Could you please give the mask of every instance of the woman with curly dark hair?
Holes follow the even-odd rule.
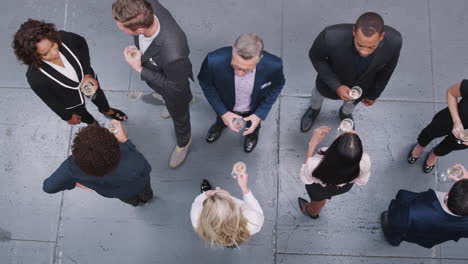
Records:
[[[127,116],[122,111],[110,107],[97,79],[96,75],[90,63],[89,49],[84,38],[74,33],[63,31],[57,31],[54,24],[32,19],[28,19],[15,34],[12,46],[17,57],[21,62],[29,66],[26,75],[28,81],[33,91],[59,116],[70,124],[75,125],[83,122],[89,124],[95,123],[93,116],[86,110],[83,92],[85,86],[90,90],[88,95],[92,96],[92,102],[98,107],[99,111],[108,117],[118,120],[126,120]]]
[[[43,190],[48,193],[56,193],[67,189],[70,190],[76,187],[87,189],[92,189],[102,196],[110,198],[117,198],[126,203],[136,206],[141,205],[152,199],[153,193],[150,183],[150,178],[151,166],[142,154],[137,150],[135,146],[128,138],[120,122],[114,120],[113,123],[118,128],[118,132],[114,135],[105,128],[98,126],[88,126],[80,129],[73,141],[72,149],[72,153],[51,176],[44,181]]]
[[[318,218],[321,209],[325,204],[327,199],[347,192],[352,188],[354,183],[361,185],[365,185],[370,175],[370,170],[371,162],[368,154],[363,152],[362,142],[356,132],[352,131],[339,135],[328,148],[322,148],[315,154],[315,150],[319,143],[323,140],[330,130],[330,127],[322,126],[314,130],[311,140],[309,142],[309,147],[306,160],[301,169],[300,178],[305,185],[311,201],[309,202],[302,198],[298,197],[299,206],[302,212],[306,215],[314,219]]]

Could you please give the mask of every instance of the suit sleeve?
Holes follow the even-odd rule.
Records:
[[[150,83],[160,88],[167,93],[175,92],[173,90],[183,91],[185,86],[187,85],[187,81],[191,76],[191,64],[188,58],[180,58],[167,64],[163,66],[163,72],[157,72],[150,69],[144,66],[141,72],[141,79]]]
[[[212,76],[213,72],[210,66],[209,59],[208,55],[204,60],[201,67],[200,71],[198,75],[198,80],[201,87],[205,96],[212,107],[218,116],[222,116],[228,111],[221,99],[218,93],[218,91],[214,85]]]
[[[269,88],[269,89],[264,98],[260,103],[255,112],[255,114],[263,120],[265,120],[272,106],[275,102],[285,84],[285,78],[283,72],[283,68],[282,63],[281,61],[278,68],[273,74],[274,78],[271,85],[273,86]]]
[[[72,44],[74,48],[73,52],[74,51],[78,57],[82,65],[84,74],[89,74],[93,76],[94,78],[94,72],[91,66],[89,51],[89,49],[86,40],[81,36],[77,34],[69,32],[65,33],[68,35]]]
[[[31,88],[48,107],[53,111],[61,118],[66,121],[70,120],[72,113],[68,111],[64,105],[48,86],[49,86],[48,82],[39,80],[38,77],[32,77],[28,76],[28,83],[30,84]]]
[[[326,28],[318,35],[313,44],[309,52],[309,57],[321,80],[325,82],[328,87],[335,92],[341,84],[341,82],[329,63],[328,60],[328,50],[326,40]]]
[[[61,165],[50,177],[45,180],[43,184],[43,188],[44,192],[51,194],[59,192],[67,189],[70,190],[76,187],[76,181],[71,177],[70,162],[70,157],[61,164]]]
[[[368,99],[375,100],[379,97],[385,88],[395,69],[397,65],[399,58],[402,44],[401,40],[400,40],[397,47],[396,46],[396,51],[394,55],[391,59],[383,68],[383,69],[378,72],[376,78],[376,83],[374,89],[370,91],[368,96],[367,97]]]

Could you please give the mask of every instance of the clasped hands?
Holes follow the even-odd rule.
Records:
[[[243,136],[244,136],[248,135],[254,132],[257,127],[258,127],[262,120],[257,115],[253,114],[250,115],[244,118],[243,117],[232,112],[229,111],[224,114],[221,117],[225,125],[235,132],[240,132],[240,128],[235,126],[233,122],[234,119],[242,119],[245,121],[250,121],[252,126],[244,128],[247,129],[243,132]]]

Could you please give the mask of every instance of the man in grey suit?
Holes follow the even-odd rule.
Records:
[[[149,2],[145,0],[117,0],[112,6],[112,11],[118,27],[127,34],[134,36],[135,46],[129,46],[124,51],[124,55],[127,62],[136,72],[140,73],[142,79],[163,98],[169,114],[168,117],[172,117],[177,140],[177,145],[171,155],[168,167],[177,168],[186,158],[191,141],[191,131],[189,107],[189,103],[193,98],[190,89],[189,78],[193,80],[192,66],[189,57],[189,49],[186,36],[167,9],[155,0]]]

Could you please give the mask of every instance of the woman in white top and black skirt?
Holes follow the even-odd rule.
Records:
[[[127,116],[122,111],[110,107],[103,92],[100,88],[94,71],[90,63],[89,49],[84,38],[71,32],[57,31],[54,24],[36,20],[28,19],[14,35],[13,48],[18,59],[29,66],[26,76],[33,91],[59,116],[70,124],[75,125],[83,122],[89,124],[95,124],[93,116],[86,110],[84,96],[80,88],[85,84],[91,83],[95,91],[91,101],[98,107],[99,111],[108,117],[121,121],[126,120]]]
[[[366,184],[370,175],[370,168],[371,164],[369,155],[363,152],[362,142],[357,134],[353,131],[346,132],[338,136],[328,148],[321,148],[316,154],[316,147],[325,137],[330,130],[330,127],[322,126],[314,130],[312,137],[310,141],[306,160],[301,169],[300,177],[306,188],[311,201],[309,202],[302,198],[298,197],[299,206],[302,212],[306,215],[314,219],[318,219],[321,208],[325,205],[327,199],[347,192],[352,188],[353,184],[364,185]]]

